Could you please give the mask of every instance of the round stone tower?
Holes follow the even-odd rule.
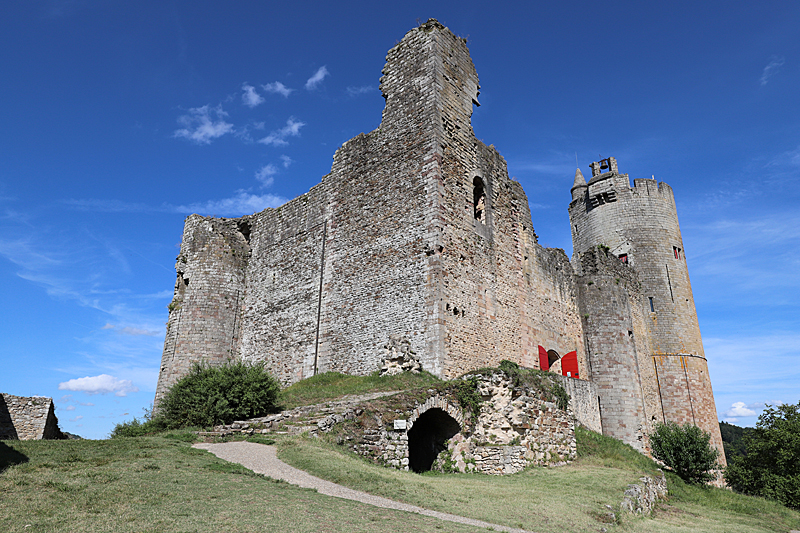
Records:
[[[652,368],[639,370],[643,388],[657,392],[656,404],[661,412],[650,416],[650,422],[671,420],[681,424],[690,422],[710,433],[714,444],[722,452],[722,446],[715,406],[694,303],[672,188],[665,183],[657,183],[655,179],[635,179],[631,188],[628,174],[619,174],[617,161],[612,157],[590,164],[592,174],[587,184],[579,169],[576,174],[569,211],[575,259],[593,248],[614,257],[634,270],[640,283],[640,290],[634,297],[646,324],[646,343],[652,360]],[[646,375],[652,376],[656,382],[652,385]]]

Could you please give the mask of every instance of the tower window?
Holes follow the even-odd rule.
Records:
[[[655,312],[654,309],[654,304],[653,297],[648,297],[649,301],[649,304],[651,312]]]
[[[480,177],[476,176],[473,181],[473,196],[474,218],[484,224],[485,224],[486,198],[485,189],[483,181]]]
[[[628,255],[626,254],[621,254],[617,256],[623,264],[624,263],[627,264],[628,262]]]
[[[673,250],[675,259],[681,259],[681,254],[682,250],[680,248],[673,246]]]

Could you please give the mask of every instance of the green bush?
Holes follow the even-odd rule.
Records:
[[[207,427],[267,415],[275,410],[280,387],[278,381],[267,372],[262,364],[249,365],[242,362],[232,362],[217,367],[195,364],[189,373],[171,387],[159,404],[156,419],[163,419],[168,429],[173,429],[191,426]]]
[[[142,421],[134,417],[133,420],[117,424],[111,433],[110,437],[137,437],[161,432],[167,429],[166,421],[160,418],[150,418],[147,415]]]
[[[677,474],[680,478],[689,483],[701,483],[715,479],[715,475],[710,472],[719,468],[717,461],[719,452],[710,445],[710,435],[692,424],[679,425],[670,421],[663,424],[657,424],[654,433],[649,437],[653,456],[662,461]]]
[[[725,479],[734,490],[752,495],[761,496],[773,499],[791,508],[800,509],[800,403],[793,405],[787,404],[765,409],[760,416],[755,428],[745,433],[746,455],[733,458],[725,472]]]

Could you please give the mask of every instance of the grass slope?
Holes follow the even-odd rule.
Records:
[[[534,468],[515,475],[497,477],[474,474],[416,474],[374,466],[344,451],[341,447],[321,439],[287,438],[278,441],[279,457],[290,464],[323,478],[360,490],[428,508],[538,532],[597,531],[602,527],[612,531],[661,532],[746,532],[787,531],[800,528],[800,515],[773,502],[735,494],[728,490],[687,486],[676,477],[669,476],[670,499],[655,512],[652,518],[625,516],[612,523],[606,505],[617,511],[627,484],[638,482],[640,475],[656,473],[657,464],[618,441],[584,430],[578,430],[580,458],[571,465],[555,468]]]
[[[346,395],[354,395],[385,391],[398,391],[437,385],[444,382],[426,371],[418,374],[404,373],[392,376],[380,376],[376,374],[365,376],[355,376],[332,372],[327,372],[301,381],[288,387],[281,392],[280,400],[284,409],[290,409],[300,406],[316,404],[336,399]]]
[[[300,532],[330,532],[439,531],[444,527],[449,531],[467,532],[477,530],[423,516],[382,509],[321,495],[311,490],[301,489],[257,475],[242,467],[221,461],[209,453],[191,448],[183,436],[122,438],[100,441],[0,441],[0,495],[0,532],[79,532],[248,532],[261,531]]]

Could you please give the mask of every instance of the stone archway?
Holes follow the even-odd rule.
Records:
[[[447,441],[461,431],[461,426],[457,420],[441,408],[431,408],[419,416],[408,433],[409,468],[416,472],[422,472],[430,470],[439,453],[447,449]]]

